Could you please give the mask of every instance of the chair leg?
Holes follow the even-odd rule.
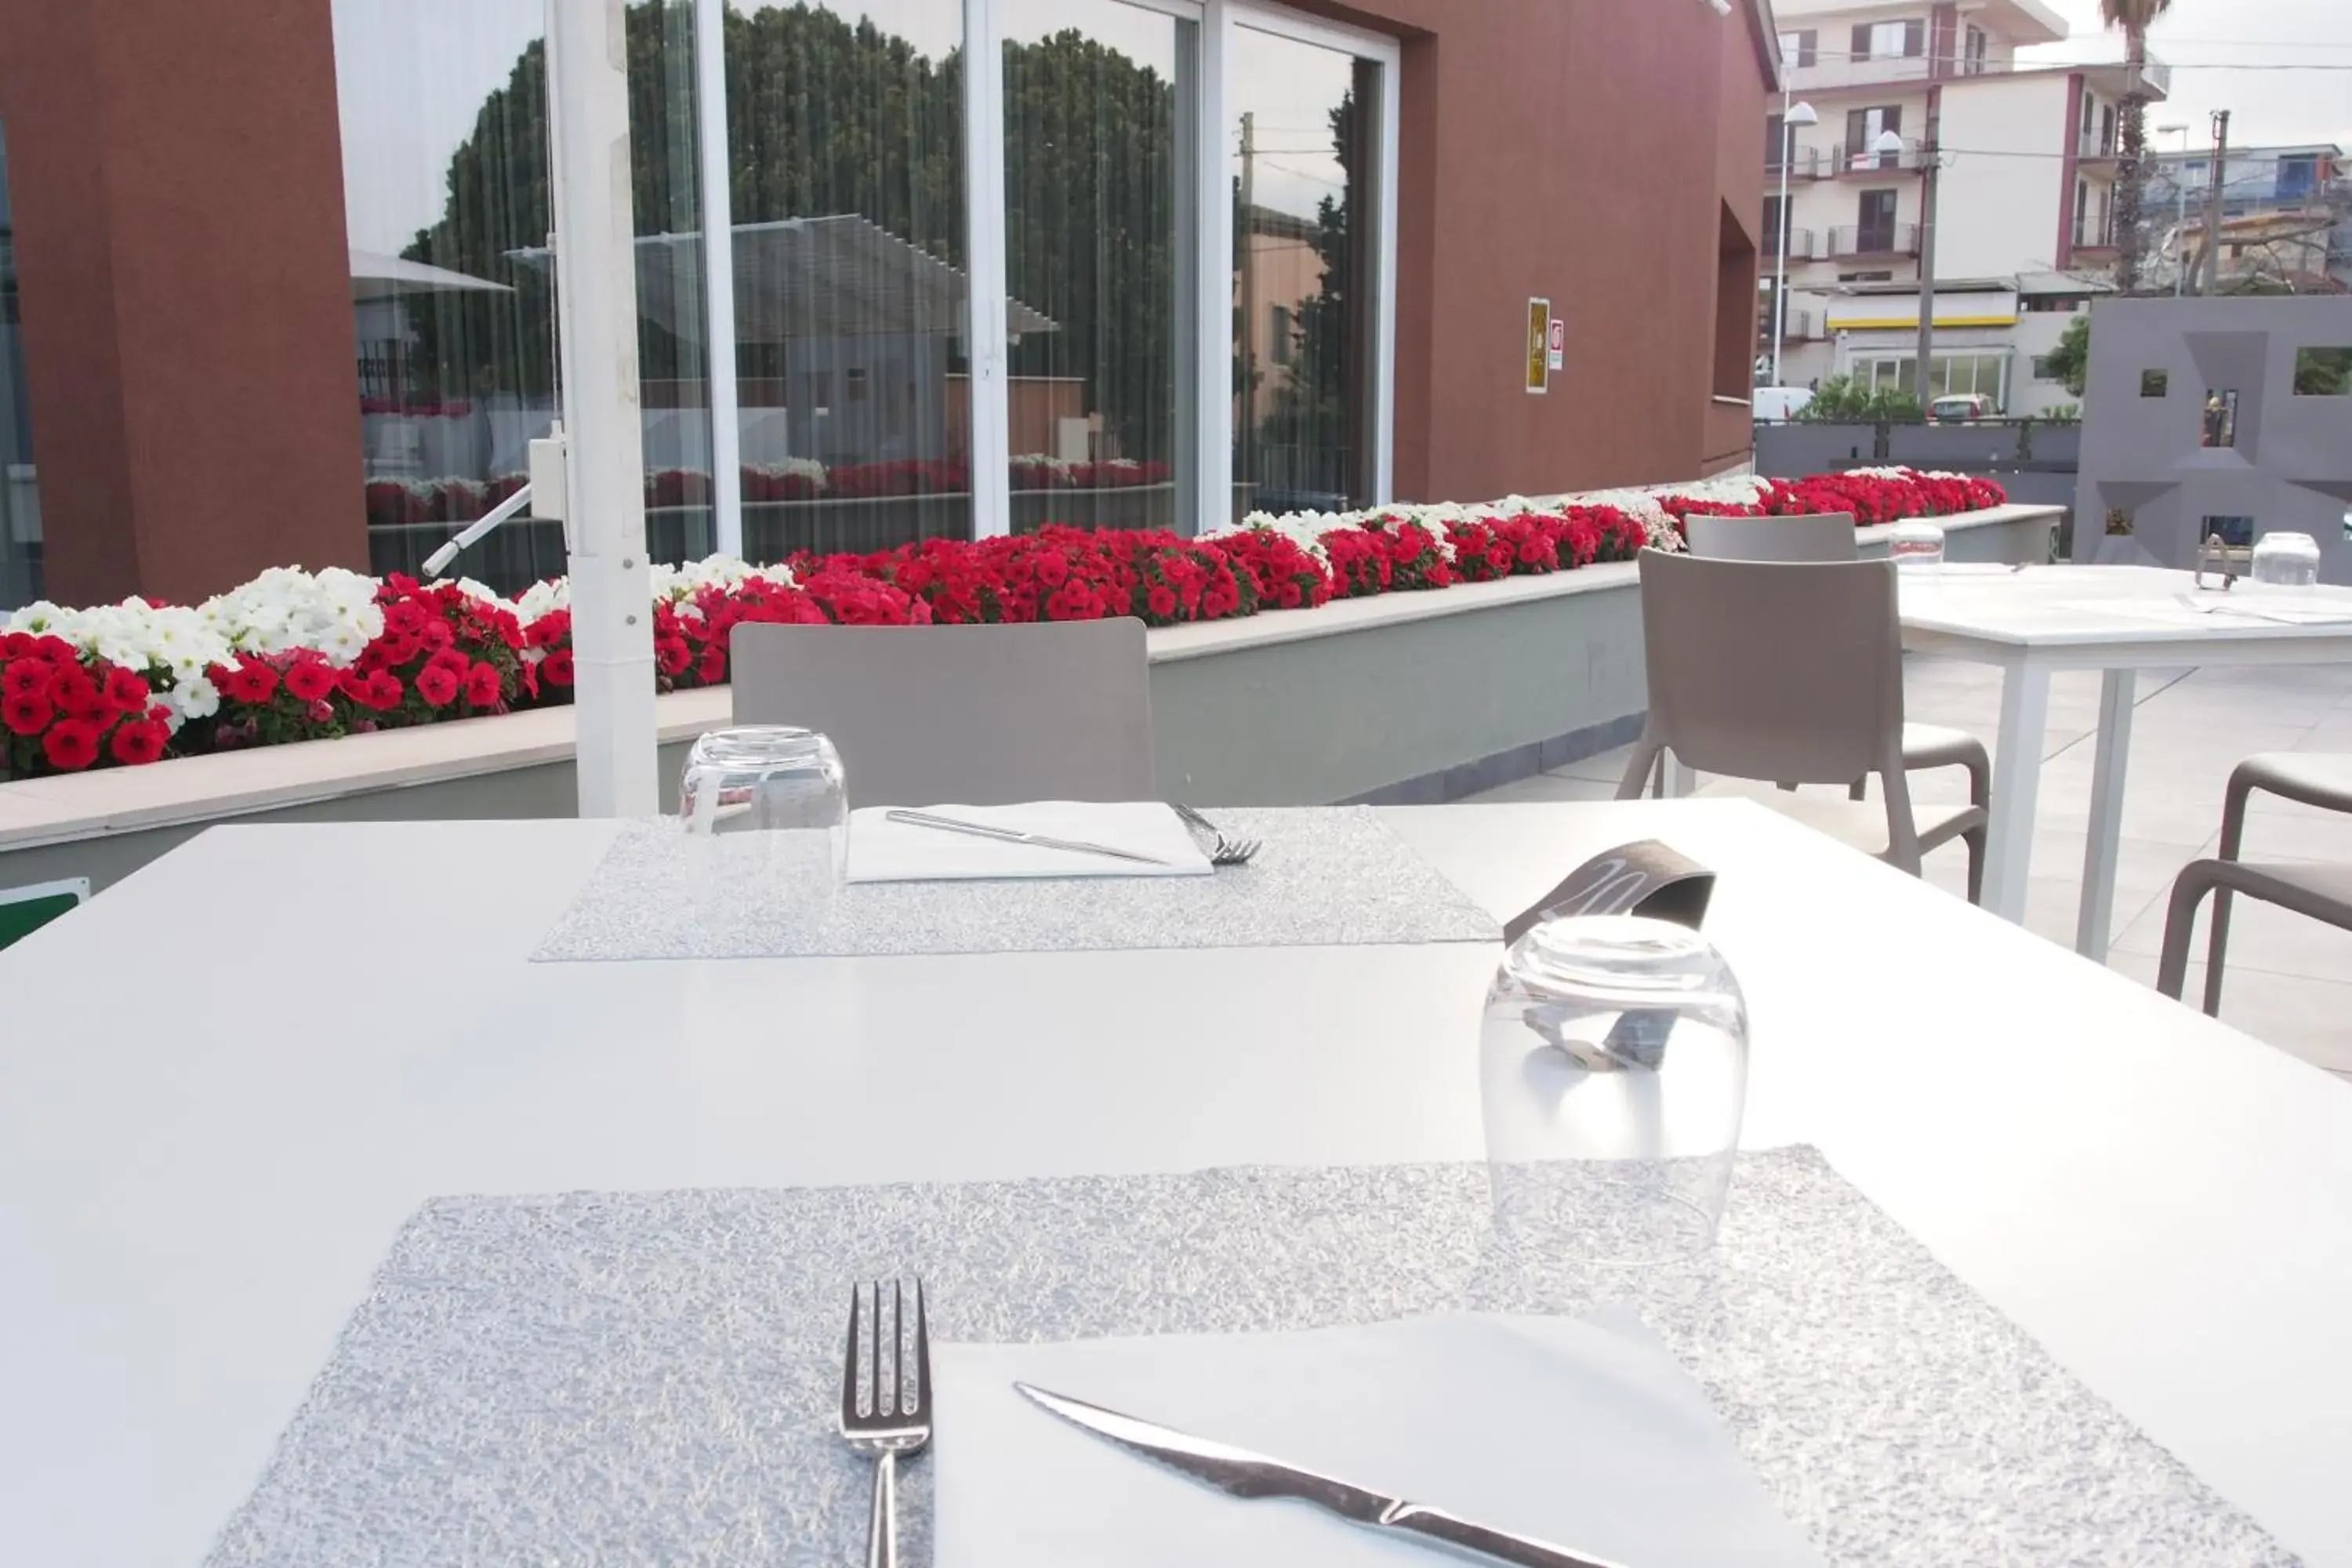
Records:
[[[2157,987],[2162,994],[2179,1001],[2184,987],[2188,949],[2195,922],[2196,908],[2206,888],[2205,879],[2199,872],[2199,863],[2192,861],[2176,879],[2170,893],[2159,962]],[[2208,972],[2208,1014],[2218,1006],[2218,963]]]
[[[1859,802],[1864,799],[1866,795],[1866,777],[1855,780],[1849,787],[1849,801]]]
[[[2215,891],[2209,936],[2203,1008],[2207,1015],[2218,1017],[2227,940],[2232,900],[2231,889],[2222,886]],[[2224,860],[2240,859],[2244,821],[2252,787],[2233,773],[2228,787],[2218,858]]]
[[[1969,901],[1973,905],[1980,905],[1987,845],[1988,830],[1986,826],[1981,825],[1962,835],[1969,857],[1968,890]]]
[[[1615,799],[1639,799],[1645,792],[1653,789],[1660,795],[1664,795],[1663,773],[1666,748],[1645,736],[1636,742],[1616,792]]]

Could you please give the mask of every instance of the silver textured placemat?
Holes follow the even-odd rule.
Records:
[[[1481,1164],[1328,1169],[1239,1168],[1185,1174],[929,1185],[451,1198],[430,1203],[408,1223],[247,1502],[228,1523],[207,1562],[215,1567],[345,1568],[524,1562],[835,1565],[861,1560],[870,1474],[832,1431],[850,1279],[920,1272],[941,1339],[998,1342],[1117,1334],[1303,1328],[1453,1310],[1572,1310],[1601,1300],[1634,1305],[1704,1386],[1780,1508],[1841,1568],[1939,1568],[1973,1563],[2284,1568],[2294,1557],[2065,1372],[1832,1170],[1815,1150],[1742,1155],[1719,1247],[1704,1267],[1583,1277],[1554,1265],[1550,1250],[1493,1234]],[[929,1467],[918,1459],[902,1483],[908,1561],[929,1561]]]
[[[532,955],[534,961],[877,955],[1499,941],[1501,925],[1362,807],[1221,809],[1218,826],[1231,836],[1261,838],[1264,847],[1252,861],[1203,877],[1079,879],[853,884],[842,889],[825,918],[813,922],[778,892],[777,897],[742,896],[698,910],[683,836],[666,820],[625,826],[590,879]]]

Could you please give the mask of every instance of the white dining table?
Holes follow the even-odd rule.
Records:
[[[2099,670],[2102,686],[2075,948],[2084,956],[2104,962],[2110,938],[2116,870],[2137,672],[2150,668],[2352,662],[2352,589],[2317,588],[2284,594],[2242,584],[2233,590],[2199,589],[2193,573],[2148,567],[2053,565],[2023,568],[1929,568],[1899,573],[1903,644],[1908,650],[1997,666],[2003,673],[1982,895],[1983,906],[2011,921],[2024,918],[2051,679],[2059,670]],[[2341,620],[2293,625],[2263,616],[2341,611]]]
[[[0,1559],[40,1566],[193,1564],[250,1488],[405,1218],[435,1195],[1173,1172],[1240,1162],[1331,1165],[1481,1157],[1475,1037],[1495,945],[1197,949],[887,958],[532,963],[527,956],[593,872],[616,824],[540,821],[215,826],[0,956]],[[2067,1368],[2316,1568],[2352,1568],[2343,1464],[2352,1441],[2352,1087],[1743,800],[1393,808],[1383,820],[1475,899],[1507,916],[1600,849],[1654,836],[1718,872],[1706,929],[1740,975],[1754,1023],[1746,1146],[1806,1142]]]

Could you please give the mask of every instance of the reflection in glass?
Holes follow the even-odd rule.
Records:
[[[15,261],[13,212],[9,195],[5,126],[0,126],[0,611],[16,608],[42,596],[42,533],[20,334],[21,311]]]
[[[335,0],[333,11],[371,562],[375,570],[416,570],[434,548],[523,483],[529,440],[547,432],[556,407],[543,0]],[[709,551],[708,460],[707,378],[699,270],[649,237],[692,229],[697,199],[690,6],[682,0],[646,0],[626,9],[651,550],[664,560]],[[560,524],[514,520],[466,553],[453,569],[508,592],[565,569]]]
[[[923,537],[963,537],[970,531],[969,428],[961,0],[827,1],[730,10],[726,36],[745,554],[764,561],[799,550],[877,550]],[[1041,328],[1018,304],[1009,312],[1013,332]]]
[[[1370,499],[1368,416],[1371,137],[1380,68],[1346,53],[1243,27],[1233,35],[1230,86],[1239,170],[1235,192],[1235,510],[1338,509],[1361,504]]]
[[[1171,528],[1192,514],[1177,499],[1191,465],[1179,450],[1179,392],[1180,256],[1185,254],[1190,179],[1180,172],[1180,149],[1187,146],[1195,26],[1161,13],[1105,0],[1003,0],[1007,279],[1016,319],[1032,310],[1050,324],[1018,335],[1010,357],[1008,405],[1014,528],[1052,521],[1082,525]]]

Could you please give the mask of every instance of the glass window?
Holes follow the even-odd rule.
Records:
[[[1235,395],[1234,475],[1236,510],[1339,510],[1364,504],[1370,497],[1373,450],[1370,353],[1373,288],[1372,185],[1381,67],[1339,50],[1240,26],[1233,36],[1228,90],[1238,156],[1234,214]],[[1267,338],[1268,305],[1279,303],[1291,312],[1292,359],[1278,364]]]
[[[1192,247],[1191,147],[1196,25],[1157,11],[1103,0],[1000,0],[1004,63],[1006,254],[1015,342],[1009,357],[1008,400],[1013,528],[1048,522],[1171,529],[1192,511],[1178,500],[1192,485],[1187,397],[1180,395],[1180,357]],[[1286,363],[1290,330],[1278,315],[1267,328],[1277,363]]]
[[[2352,396],[2352,347],[2302,347],[2297,349],[2293,390],[2297,396]]]
[[[847,0],[731,5],[725,19],[745,555],[773,560],[801,549],[873,551],[926,537],[967,537],[971,525],[961,0],[896,0],[886,5]],[[1062,324],[1017,297],[1007,315],[1013,335],[1049,332]]]
[[[418,571],[426,554],[522,484],[529,440],[548,431],[556,405],[543,0],[335,0],[333,14],[371,564],[378,571]],[[626,10],[650,549],[664,560],[709,549],[704,303],[693,247],[697,200],[690,10],[678,5],[636,4]],[[519,518],[475,546],[451,568],[508,592],[565,568],[560,524]]]
[[[1784,32],[1778,35],[1779,48],[1784,66],[1795,68],[1810,68],[1816,64],[1818,43],[1818,31],[1810,29]]]
[[[0,126],[0,611],[15,608],[43,596],[42,531],[20,332],[21,310],[15,260],[13,211],[9,196],[5,126]]]

